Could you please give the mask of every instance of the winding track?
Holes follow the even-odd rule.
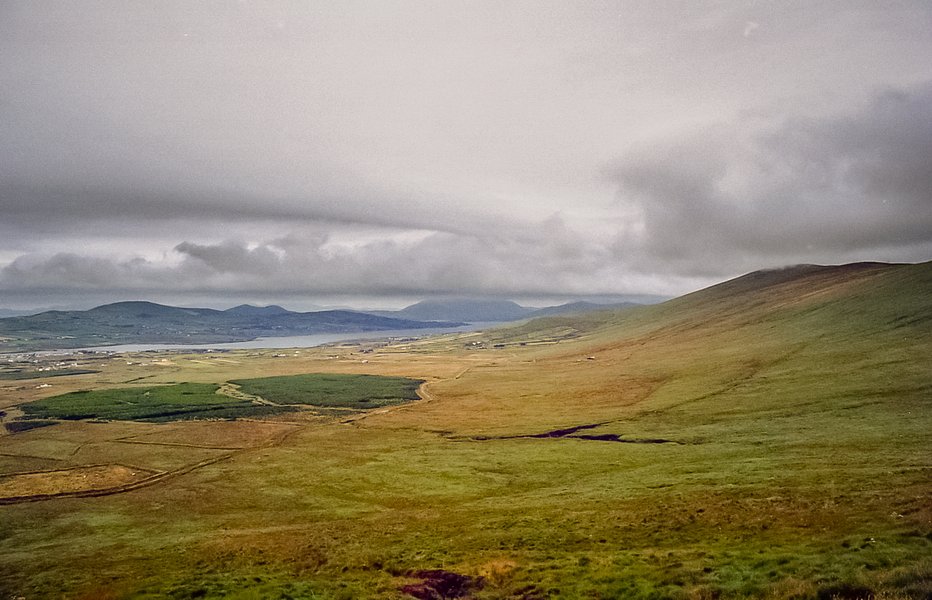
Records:
[[[5,505],[41,501],[62,498],[79,498],[107,496],[134,490],[172,479],[210,465],[233,458],[238,453],[247,451],[280,446],[289,437],[297,431],[304,429],[304,425],[292,424],[291,429],[271,438],[260,444],[245,448],[229,449],[223,454],[175,469],[157,473],[149,477],[137,481],[108,488],[65,492],[50,494],[41,494],[7,497],[0,497],[0,505]],[[156,442],[132,442],[124,440],[116,440],[125,443],[132,443],[157,445],[187,446],[182,444],[163,444]],[[203,446],[192,446],[202,448]]]

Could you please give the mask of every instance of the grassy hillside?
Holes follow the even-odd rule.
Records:
[[[930,598],[932,583],[932,262],[920,265],[811,266],[753,274],[660,305],[538,320],[518,327],[409,345],[353,362],[333,363],[333,369],[428,379],[425,401],[398,407],[345,424],[306,424],[281,445],[243,453],[149,488],[115,496],[0,507],[0,533],[4,546],[0,590],[29,597],[65,593],[74,597],[419,598],[465,595],[475,598]],[[16,435],[41,438],[46,428]]]

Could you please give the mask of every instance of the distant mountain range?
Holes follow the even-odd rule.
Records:
[[[35,314],[42,311],[40,310],[26,310],[8,309],[0,308],[0,318],[6,318],[10,317],[28,315]]]
[[[244,341],[257,338],[328,333],[346,333],[461,326],[468,322],[503,322],[551,315],[635,305],[629,303],[608,305],[579,302],[540,309],[524,307],[510,301],[496,300],[459,299],[423,301],[398,311],[363,312],[346,310],[328,310],[312,312],[294,312],[275,305],[260,307],[244,304],[225,310],[174,307],[145,301],[132,301],[113,303],[82,311],[46,311],[38,314],[0,318],[0,352],[8,352],[74,348],[136,343],[199,344]]]
[[[520,320],[552,315],[585,312],[604,309],[615,309],[638,306],[638,304],[628,302],[609,304],[598,304],[590,302],[574,302],[561,305],[542,308],[524,307],[512,301],[488,299],[436,299],[422,301],[397,311],[372,311],[371,314],[389,317],[412,319],[426,321],[450,320],[472,322],[499,322]]]
[[[311,312],[292,312],[278,306],[259,307],[242,305],[226,310],[199,308],[182,308],[141,301],[130,301],[105,305],[84,311],[47,311],[36,315],[0,318],[0,351],[27,351],[47,349],[73,348],[130,343],[210,343],[244,341],[257,338],[326,333],[343,333],[435,327],[456,327],[465,323],[447,321],[429,322],[342,310]]]

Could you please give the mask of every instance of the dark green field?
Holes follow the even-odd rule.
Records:
[[[422,381],[408,378],[347,374],[303,374],[299,375],[232,380],[244,397],[236,398],[222,394],[218,384],[187,383],[139,388],[126,388],[76,391],[25,404],[21,407],[27,417],[35,419],[95,420],[126,420],[155,422],[185,419],[225,419],[278,414],[294,410],[296,405],[364,410],[407,402],[418,398],[417,390]],[[247,396],[260,396],[262,403],[258,403]]]
[[[218,386],[214,384],[183,383],[167,386],[79,391],[52,397],[23,405],[22,409],[29,417],[41,419],[53,418],[72,420],[88,419],[109,420],[164,421],[182,419],[213,418],[232,418],[276,414],[290,409],[282,407],[257,405],[250,401],[234,399],[224,395],[217,394]]]
[[[0,380],[20,380],[59,377],[97,373],[99,371],[88,369],[56,369],[58,370],[39,371],[11,370],[13,371],[0,372]]]
[[[319,373],[302,375],[233,380],[229,382],[239,386],[242,392],[258,396],[275,404],[290,405],[309,405],[333,408],[337,407],[363,409],[367,409],[393,405],[417,399],[417,388],[424,381],[400,377],[390,377],[367,375],[343,375]]]
[[[288,311],[279,307],[242,306],[224,311],[202,308],[184,308],[137,301],[130,301],[105,305],[83,311],[48,311],[37,314],[0,319],[0,352],[26,352],[41,350],[140,343],[192,344],[249,340],[267,336],[305,335],[312,333],[345,333],[444,326],[454,327],[461,324],[456,322],[428,322],[382,316],[352,311],[336,310],[301,313]]]

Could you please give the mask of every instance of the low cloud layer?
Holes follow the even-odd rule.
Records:
[[[815,118],[790,117],[775,122],[749,118],[739,123],[713,125],[697,135],[651,145],[609,167],[607,175],[618,187],[618,203],[641,224],[634,230],[619,235],[614,245],[619,256],[636,257],[642,268],[719,275],[754,266],[774,266],[804,261],[834,262],[859,259],[911,260],[932,258],[932,83],[905,90],[886,90],[855,114]]]
[[[488,294],[545,295],[554,293],[589,294],[618,292],[619,282],[604,278],[610,257],[607,246],[568,229],[558,217],[532,227],[496,234],[470,235],[442,232],[427,233],[412,240],[382,239],[349,245],[331,242],[326,236],[292,236],[256,243],[228,240],[213,245],[187,241],[174,246],[172,259],[160,263],[139,258],[103,259],[62,252],[48,257],[22,256],[0,271],[0,282],[7,290],[16,291],[69,288],[87,291],[117,280],[124,289],[151,292],[166,288],[187,292],[239,292],[252,293],[274,290],[284,294],[333,295]],[[628,283],[638,286],[636,277]]]

